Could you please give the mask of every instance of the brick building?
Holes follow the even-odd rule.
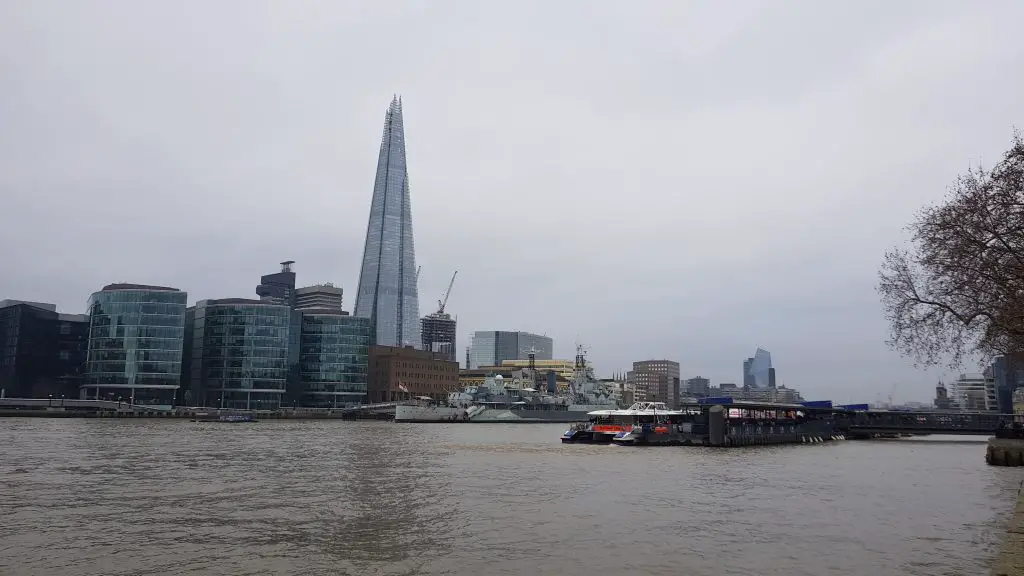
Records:
[[[457,362],[446,359],[445,354],[418,350],[411,347],[371,346],[369,354],[368,383],[368,396],[367,401],[371,403],[395,401],[423,395],[438,400],[446,399],[449,393],[457,390],[459,386],[459,366]]]

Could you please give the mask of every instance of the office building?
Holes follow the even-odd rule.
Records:
[[[730,397],[736,400],[771,403],[794,404],[803,402],[804,398],[797,390],[781,386],[774,388],[761,388],[739,387],[734,383],[721,383],[720,385],[710,387],[708,397]]]
[[[420,322],[410,199],[402,107],[401,101],[395,97],[386,113],[385,124],[379,155],[355,306],[354,315],[372,321],[375,345],[421,348]]]
[[[295,290],[295,308],[299,309],[320,308],[325,309],[342,310],[343,306],[343,289],[330,283],[325,283],[306,287],[299,288]]]
[[[698,376],[685,380],[685,395],[696,398],[707,397],[710,392],[711,384],[709,379]]]
[[[567,381],[571,379],[575,370],[575,361],[563,359],[534,359],[534,368],[540,373],[554,372],[559,379]],[[522,360],[518,359],[511,360],[507,359],[501,362],[501,367],[524,368],[529,368],[531,360],[527,359]],[[590,366],[589,360],[586,365]]]
[[[138,404],[171,406],[176,403],[181,377],[187,294],[175,288],[119,283],[109,285],[92,295],[88,302],[90,328],[84,381],[81,385],[81,398],[121,399]]]
[[[271,274],[262,276],[260,284],[256,287],[256,292],[261,300],[276,304],[286,305],[293,308],[295,304],[296,275],[292,270],[293,261],[283,261],[281,265],[281,271]]]
[[[372,342],[371,319],[352,316],[340,309],[326,308],[301,309],[301,323],[298,360],[299,364],[299,378],[296,403],[303,406],[317,408],[335,408],[365,401],[367,394],[367,377],[369,348]]]
[[[667,360],[648,360],[633,362],[633,369],[630,373],[637,401],[648,401],[663,402],[670,407],[674,407],[679,401],[680,369],[678,362]]]
[[[990,374],[972,373],[963,373],[951,386],[950,395],[956,407],[963,411],[999,411],[995,380]]]
[[[89,316],[58,313],[54,304],[2,299],[0,303],[0,396],[27,398],[77,398],[85,362],[89,328]]]
[[[448,394],[459,390],[459,364],[443,355],[407,347],[371,346],[369,356],[369,402],[389,402],[419,397],[427,397],[438,401],[447,399]]]
[[[534,352],[536,360],[551,360],[553,356],[553,341],[550,337],[524,332],[496,331],[478,331],[473,333],[469,360],[470,364],[469,368],[474,369],[483,366],[500,366],[506,360],[528,360],[530,354]]]
[[[1013,413],[1013,398],[1016,391],[1024,388],[1024,352],[1018,354],[999,356],[992,363],[989,368],[990,373],[995,383],[997,400],[1000,413]]]
[[[456,362],[456,336],[457,322],[450,314],[442,312],[436,312],[423,317],[421,321],[421,339],[423,350],[441,355],[449,361]]]
[[[183,403],[229,409],[256,410],[272,410],[280,408],[286,392],[289,369],[289,335],[292,310],[287,304],[273,300],[231,299],[202,300],[188,310],[186,322],[187,336],[183,374]]]
[[[762,348],[757,348],[755,355],[744,362],[744,386],[747,388],[753,388],[766,389],[775,385],[774,376],[770,353]]]

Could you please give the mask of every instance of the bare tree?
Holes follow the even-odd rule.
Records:
[[[1024,351],[1024,140],[1016,133],[1011,147],[993,170],[973,169],[958,178],[943,203],[923,208],[909,228],[912,234],[909,248],[887,251],[880,271],[878,288],[890,327],[890,346],[922,364],[935,365],[947,359],[956,366],[966,354],[979,354],[987,358]]]

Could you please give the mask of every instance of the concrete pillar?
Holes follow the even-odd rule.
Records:
[[[721,446],[725,444],[725,408],[720,405],[715,405],[709,409],[708,416],[709,444],[713,446]]]

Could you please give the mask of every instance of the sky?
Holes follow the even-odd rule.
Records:
[[[446,311],[458,315],[460,358],[473,330],[524,330],[553,336],[556,356],[572,358],[576,343],[583,344],[601,376],[628,369],[634,360],[665,358],[680,361],[683,376],[742,383],[742,362],[760,346],[771,351],[779,382],[812,398],[844,402],[928,400],[949,368],[921,369],[886,346],[887,327],[875,288],[883,252],[907,240],[905,228],[921,205],[940,200],[959,172],[997,162],[1024,118],[1023,36],[1024,2],[642,1],[382,2],[218,0],[181,2],[6,0],[0,11],[0,297],[55,302],[63,312],[82,313],[90,293],[116,281],[178,286],[190,299],[254,296],[259,277],[294,259],[300,285],[329,281],[346,289],[346,309],[353,305],[385,111],[395,93],[403,97],[421,313],[433,311],[455,269],[459,271]]]

